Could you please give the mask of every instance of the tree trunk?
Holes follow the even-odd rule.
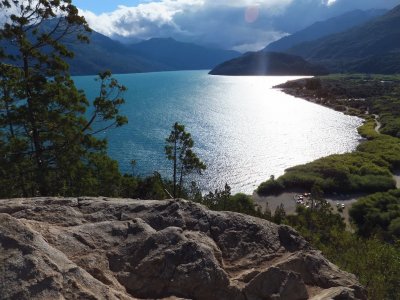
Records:
[[[184,166],[182,162],[180,170],[179,189],[179,192],[178,196],[181,197],[182,188],[183,184],[183,172]]]
[[[43,151],[41,143],[37,124],[35,114],[34,102],[32,98],[32,93],[29,84],[29,67],[27,54],[23,52],[23,63],[24,75],[26,83],[25,88],[25,93],[27,101],[28,115],[29,122],[32,130],[31,137],[34,148],[35,158],[38,171],[37,176],[38,174],[39,191],[40,195],[44,196],[48,194],[48,188],[45,181],[45,170],[42,157]]]
[[[175,133],[174,150],[174,158],[173,160],[174,164],[173,177],[173,197],[176,198],[176,184],[177,166],[177,141],[176,130],[175,128]]]
[[[5,81],[3,85],[4,102],[6,113],[7,122],[9,127],[10,134],[12,139],[16,137],[15,136],[14,127],[11,119],[10,106],[9,102],[11,102],[11,97],[10,92],[7,87]],[[19,176],[19,180],[18,181],[23,194],[23,197],[28,197],[28,194],[25,185],[25,180],[24,175],[18,164],[19,157],[17,157],[16,160],[17,162],[16,167],[18,171]],[[11,154],[13,155],[11,156],[21,156],[19,155]]]
[[[7,88],[5,82],[3,86],[4,100],[5,105],[7,120],[11,136],[13,137],[15,136],[14,131],[13,125],[11,121],[10,110],[9,104],[9,100],[11,99],[9,90]]]

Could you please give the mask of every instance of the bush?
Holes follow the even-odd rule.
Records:
[[[373,155],[368,153],[355,151],[356,152],[339,155],[333,155],[319,159],[310,163],[290,168],[286,170],[285,174],[276,180],[270,180],[261,184],[257,191],[261,195],[270,195],[277,190],[281,192],[285,189],[302,189],[311,190],[312,186],[316,184],[320,186],[325,193],[348,193],[369,192],[386,191],[395,187],[395,183],[390,170],[391,164],[378,155]]]
[[[321,83],[321,79],[317,78],[309,78],[311,79],[307,79],[305,85],[306,89],[313,90],[317,90],[321,89],[322,85]]]
[[[349,212],[351,218],[357,227],[357,233],[362,236],[367,238],[376,234],[381,235],[388,241],[392,241],[400,238],[400,190],[393,190],[383,193],[378,193],[361,198],[352,206]]]
[[[275,178],[272,178],[267,181],[262,183],[261,184],[257,189],[257,193],[260,195],[277,195],[283,192],[285,188],[284,183],[283,185],[280,181],[273,179]]]
[[[364,124],[358,128],[358,132],[362,137],[367,139],[370,140],[374,139],[380,136],[380,134],[375,130],[376,126],[376,122],[374,118],[368,117],[364,122]]]
[[[286,217],[286,222],[297,230],[315,247],[322,251],[324,256],[344,270],[354,274],[358,277],[360,281],[367,289],[369,299],[399,299],[400,291],[400,249],[399,244],[389,244],[373,236],[367,240],[345,230],[346,225],[340,215],[333,213],[331,209],[310,210],[300,206],[296,215],[291,215]],[[396,221],[394,226],[398,224]]]
[[[378,157],[387,162],[388,166],[392,170],[400,168],[400,139],[384,135],[382,135],[377,138],[360,144],[357,148],[358,151],[366,153],[372,154],[376,157]]]

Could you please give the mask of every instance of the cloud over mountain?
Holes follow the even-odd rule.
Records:
[[[267,42],[282,37],[285,33],[275,29],[269,24],[272,17],[282,13],[293,0],[272,0],[268,1],[250,0],[229,1],[225,0],[216,1],[212,0],[163,0],[158,2],[146,2],[132,7],[120,6],[115,11],[98,15],[86,10],[81,11],[95,30],[112,37],[122,37],[126,38],[133,37],[144,39],[155,37],[167,37],[171,36],[178,39],[234,49],[249,50],[245,48],[258,48]]]
[[[317,21],[338,15],[353,9],[391,8],[397,4],[399,0],[261,0],[144,0],[132,6],[120,6],[112,12],[97,14],[89,10],[80,10],[94,30],[113,38],[124,40],[148,39],[154,37],[172,37],[179,40],[241,51],[259,50],[269,43],[312,24]]]

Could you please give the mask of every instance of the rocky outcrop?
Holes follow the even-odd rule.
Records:
[[[308,299],[366,299],[365,292],[354,276],[343,271],[328,261],[291,228],[240,214],[225,212],[212,212],[197,204],[182,200],[154,201],[96,198],[37,198],[0,200],[0,299],[180,299],[227,299],[234,300],[283,299],[287,300]]]

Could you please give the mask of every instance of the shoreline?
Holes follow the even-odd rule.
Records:
[[[357,111],[352,107],[348,106],[342,106],[340,110],[331,102],[335,98],[321,98],[311,94],[310,90],[283,86],[289,82],[273,87],[287,94],[306,101],[317,104],[344,114],[355,116],[363,119],[363,124],[358,127],[357,129],[360,136],[360,145],[369,139],[368,135],[363,135],[360,130],[369,120],[372,116],[375,124],[373,128],[377,135],[381,135],[380,130],[382,125],[377,114],[370,115],[367,110],[365,113]],[[310,192],[305,189],[298,189],[298,191],[291,191],[285,188],[279,195],[273,195],[261,196],[255,190],[252,196],[254,203],[262,208],[263,211],[267,206],[273,214],[275,210],[282,203],[286,211],[289,215],[295,213],[296,207],[296,202],[293,200],[295,196],[305,191]],[[336,206],[337,204],[346,206],[341,214],[344,218],[347,224],[349,224],[349,216],[348,212],[353,203],[357,202],[359,198],[368,195],[372,193],[351,193],[347,195],[340,195],[328,194],[323,197],[331,204],[335,211],[337,211]],[[396,188],[400,188],[400,171],[394,172],[390,171],[396,184]],[[357,150],[354,150],[348,153],[353,153]]]

